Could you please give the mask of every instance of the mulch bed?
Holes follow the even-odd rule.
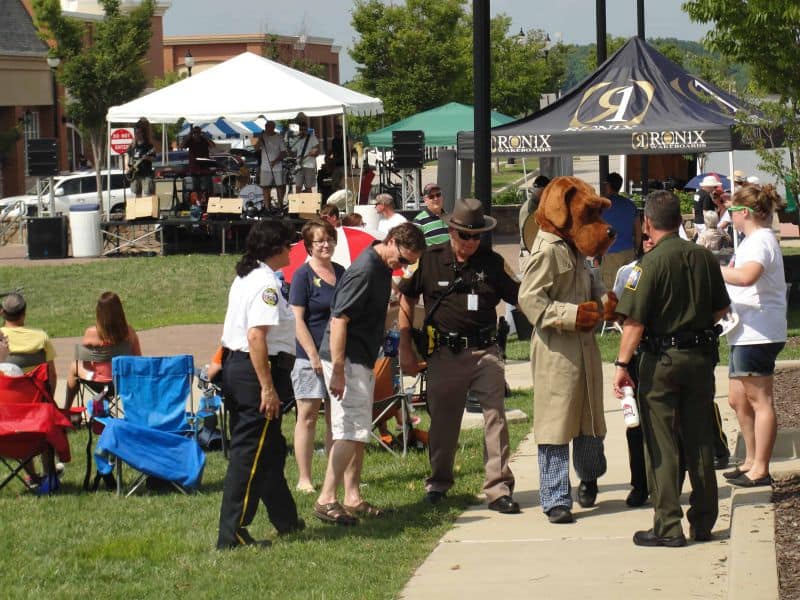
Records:
[[[800,598],[800,474],[796,474],[790,478],[776,481],[772,498],[775,509],[775,522],[776,554],[781,600],[796,600]],[[800,369],[776,373],[774,380],[774,391],[778,428],[800,428]],[[799,338],[791,338],[788,343],[796,345],[800,342]]]

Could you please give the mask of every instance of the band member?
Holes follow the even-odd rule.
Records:
[[[286,189],[283,170],[283,160],[287,155],[287,149],[282,136],[275,131],[275,121],[267,121],[264,130],[257,140],[256,149],[261,153],[260,184],[263,190],[265,200],[271,205],[271,188],[277,188],[278,206],[282,207]]]
[[[207,205],[208,197],[212,183],[211,172],[207,163],[205,165],[202,159],[209,160],[209,150],[215,146],[215,143],[209,138],[203,135],[201,128],[193,125],[190,136],[182,143],[182,148],[188,149],[189,155],[188,171],[192,179],[192,189],[197,195],[197,203],[203,206]]]
[[[297,160],[297,164],[294,176],[295,188],[297,192],[311,192],[316,182],[316,158],[320,153],[319,141],[314,134],[309,132],[307,123],[301,122],[299,125],[299,134],[290,145],[290,150]]]
[[[149,138],[149,122],[145,119],[140,119],[134,127],[134,140],[129,146],[125,156],[126,162],[126,176],[130,182],[132,193],[137,197],[154,194],[155,189],[152,159],[155,155],[155,149]]]

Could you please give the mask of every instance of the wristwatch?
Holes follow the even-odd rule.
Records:
[[[628,369],[630,364],[629,362],[623,362],[618,359],[614,361],[614,365],[617,367],[622,367],[620,368]]]

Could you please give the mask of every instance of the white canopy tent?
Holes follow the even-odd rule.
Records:
[[[367,116],[381,114],[384,109],[381,100],[348,89],[249,52],[245,52],[226,61],[173,84],[120,106],[111,107],[106,115],[110,135],[111,123],[133,123],[143,116],[153,123],[173,123],[183,118],[191,122],[207,122],[222,117],[235,121],[253,121],[262,116],[273,121],[295,118],[301,112],[310,117],[342,114],[343,144],[347,138],[346,115]],[[345,177],[347,182],[348,153],[345,146]]]

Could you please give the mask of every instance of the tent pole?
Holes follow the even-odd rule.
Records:
[[[626,190],[628,182],[627,181],[627,155],[620,155],[620,174],[622,179],[623,185],[623,190]],[[626,191],[630,194],[630,189]]]
[[[107,155],[107,160],[106,164],[107,172],[108,202],[104,202],[101,190],[101,202],[102,212],[105,213],[107,219],[110,219],[110,205],[111,183],[111,167],[110,162],[111,158],[110,141],[110,133],[111,125],[110,121],[107,121],[107,133],[106,137]],[[124,170],[124,162],[123,164],[123,172]]]
[[[349,162],[350,158],[347,147],[347,137],[346,114],[346,110],[344,105],[342,105],[342,123],[343,135],[342,142],[343,146],[344,168],[344,178],[345,200],[345,212],[350,213],[350,206],[348,201],[349,183]]]
[[[734,174],[734,157],[733,150],[728,152],[729,172],[731,188],[730,192],[732,198],[735,191]],[[734,251],[738,250],[738,233],[734,227],[732,232]]]
[[[526,201],[530,199],[529,194],[529,188],[527,178],[528,178],[526,166],[526,161],[524,157],[522,158],[523,174],[523,178],[526,200]]]

